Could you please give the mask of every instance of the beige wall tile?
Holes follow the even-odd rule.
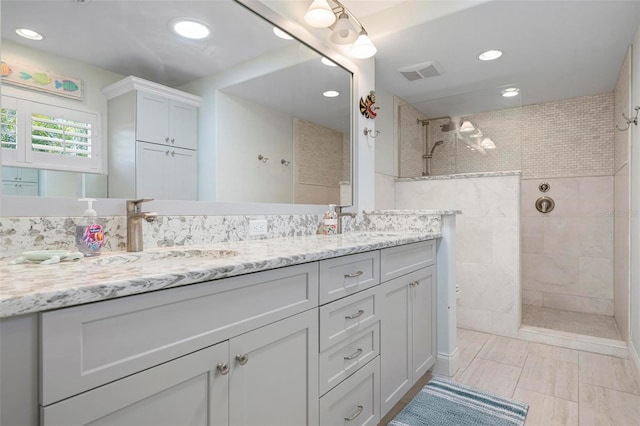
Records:
[[[478,355],[478,357],[484,359],[518,367],[522,367],[524,364],[527,356],[528,348],[528,342],[512,338],[497,336],[491,336]]]
[[[491,333],[492,324],[491,311],[487,310],[462,307],[459,302],[457,309],[457,323],[458,327],[477,331]]]
[[[578,258],[574,256],[554,255],[544,255],[522,254],[522,266],[523,288],[529,290],[535,290],[548,291],[559,287],[576,285],[578,275]]]
[[[455,180],[438,180],[438,181],[403,182],[396,182],[395,189],[396,204],[395,208],[400,209],[454,209],[458,208],[456,203],[455,188]]]
[[[578,426],[578,403],[556,398],[539,393],[523,389],[518,385],[514,394],[514,399],[525,402],[529,404],[529,409],[526,421],[526,426]]]
[[[507,267],[512,266],[514,275],[514,282],[516,282],[515,278],[520,276],[520,257],[521,249],[519,233],[519,228],[520,220],[516,215],[515,217],[493,217],[491,222],[492,246],[492,257],[494,265],[499,263]]]
[[[610,215],[609,217],[583,217],[579,218],[580,234],[579,238],[580,242],[580,256],[593,257],[613,259],[613,231],[614,219]]]
[[[603,315],[613,315],[613,303],[612,299],[608,299],[576,296],[575,293],[571,295],[552,293],[544,293],[542,306],[555,309],[592,314]]]
[[[614,312],[617,324],[621,335],[624,340],[628,340],[629,336],[629,233],[629,168],[626,164],[616,175],[614,179],[615,205],[614,232]]]
[[[580,257],[578,267],[578,294],[580,295],[604,298],[613,300],[613,260],[609,259],[585,257]]]
[[[580,255],[580,223],[573,218],[565,217],[546,217],[544,220],[544,254],[559,254],[567,256],[576,256]]]
[[[610,217],[613,210],[614,195],[613,188],[613,173],[609,176],[591,177],[583,177],[578,180],[580,193],[580,216],[587,217]]]
[[[581,382],[580,387],[579,415],[581,425],[596,425],[598,426],[605,425],[640,426],[640,396],[614,390]]]
[[[539,291],[524,290],[523,292],[522,303],[525,305],[542,306],[543,300],[543,293]]]

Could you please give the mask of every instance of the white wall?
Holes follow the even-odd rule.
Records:
[[[630,292],[631,296],[630,317],[630,350],[640,370],[640,360],[638,356],[640,352],[640,237],[640,183],[640,126],[631,126],[631,157],[630,161],[631,167],[631,259],[631,287]],[[640,27],[634,39],[632,57],[632,106],[640,106]]]
[[[398,155],[396,131],[396,109],[394,105],[394,95],[382,89],[376,89],[376,104],[380,107],[376,121],[376,130],[381,131],[375,139],[375,208],[384,210],[396,208],[394,200],[395,196],[394,191],[395,179],[398,175]]]
[[[286,167],[281,164],[281,159],[291,159],[293,147],[293,117],[238,97],[219,92],[218,96],[216,121],[217,125],[217,140],[226,142],[217,144],[217,174],[216,185],[217,201],[226,202],[266,202],[293,203],[293,180],[292,167]],[[258,159],[259,154],[267,157],[269,161],[263,162]],[[271,141],[266,147],[264,140]],[[206,167],[206,160],[201,163]]]

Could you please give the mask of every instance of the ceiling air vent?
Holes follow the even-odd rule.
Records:
[[[434,61],[430,61],[422,63],[401,68],[396,71],[400,72],[407,80],[412,81],[418,80],[426,78],[438,76],[442,74],[442,68],[440,64]]]

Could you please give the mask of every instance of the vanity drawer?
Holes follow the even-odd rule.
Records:
[[[329,426],[344,425],[354,426],[359,425],[377,425],[380,419],[380,407],[379,403],[380,387],[380,368],[379,357],[377,357],[326,394],[320,398],[320,424]]]
[[[336,344],[350,338],[371,325],[378,322],[379,318],[376,289],[372,288],[359,293],[320,307],[320,351],[323,351]]]
[[[436,252],[435,240],[431,240],[411,244],[387,248],[381,251],[381,281],[384,282],[398,277],[428,266],[435,264]]]
[[[319,363],[320,379],[320,392],[321,396],[377,356],[380,352],[379,347],[380,343],[379,336],[379,322],[376,323],[347,340],[328,349],[320,353]]]
[[[317,262],[208,282],[53,311],[41,313],[41,404],[46,405],[195,351],[317,306],[318,292],[318,266]]]
[[[373,251],[364,253],[346,256],[320,261],[320,304],[324,304],[341,298],[376,285],[380,283],[379,266],[380,264],[379,251]]]

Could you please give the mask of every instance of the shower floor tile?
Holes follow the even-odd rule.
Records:
[[[616,326],[614,318],[610,316],[583,313],[559,310],[529,305],[522,305],[522,324],[524,325],[574,333],[603,338],[618,340],[622,340]]]

